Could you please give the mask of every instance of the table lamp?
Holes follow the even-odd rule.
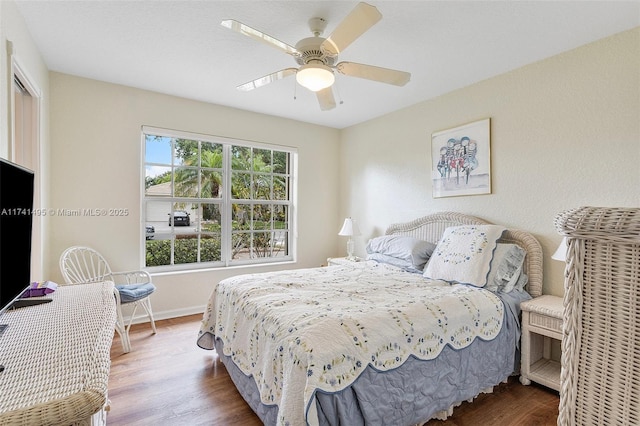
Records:
[[[561,242],[556,250],[552,256],[552,259],[565,262],[566,261],[567,245],[567,240],[564,236]]]
[[[352,237],[361,235],[360,231],[357,224],[351,217],[346,218],[342,227],[338,235],[343,236],[348,236],[349,238],[347,244],[347,252],[348,254],[346,259],[352,261],[356,261],[359,259],[353,255],[354,249],[354,242]]]

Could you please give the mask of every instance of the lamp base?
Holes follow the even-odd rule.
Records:
[[[354,249],[354,243],[350,235],[349,238],[347,242],[347,255],[346,260],[352,261],[356,261],[357,257],[353,255]]]

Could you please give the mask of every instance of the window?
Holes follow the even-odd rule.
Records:
[[[143,130],[144,170],[143,220],[146,224],[144,237],[145,267],[157,267],[161,269],[190,269],[293,260],[292,240],[295,149],[146,127]]]

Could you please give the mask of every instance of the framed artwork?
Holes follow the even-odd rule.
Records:
[[[490,139],[490,117],[453,128],[432,133],[431,149],[432,155],[432,185],[434,198],[472,195],[491,194]]]

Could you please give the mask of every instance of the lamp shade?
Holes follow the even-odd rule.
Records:
[[[552,259],[565,262],[566,261],[567,243],[566,237],[563,237],[562,241],[561,242],[556,250],[552,256]]]
[[[361,235],[361,233],[357,224],[349,217],[350,218],[346,218],[340,231],[338,235],[343,236],[357,236]]]
[[[312,91],[317,92],[330,86],[334,83],[335,79],[332,69],[327,66],[320,64],[308,64],[300,67],[296,74],[296,79],[299,84]]]

